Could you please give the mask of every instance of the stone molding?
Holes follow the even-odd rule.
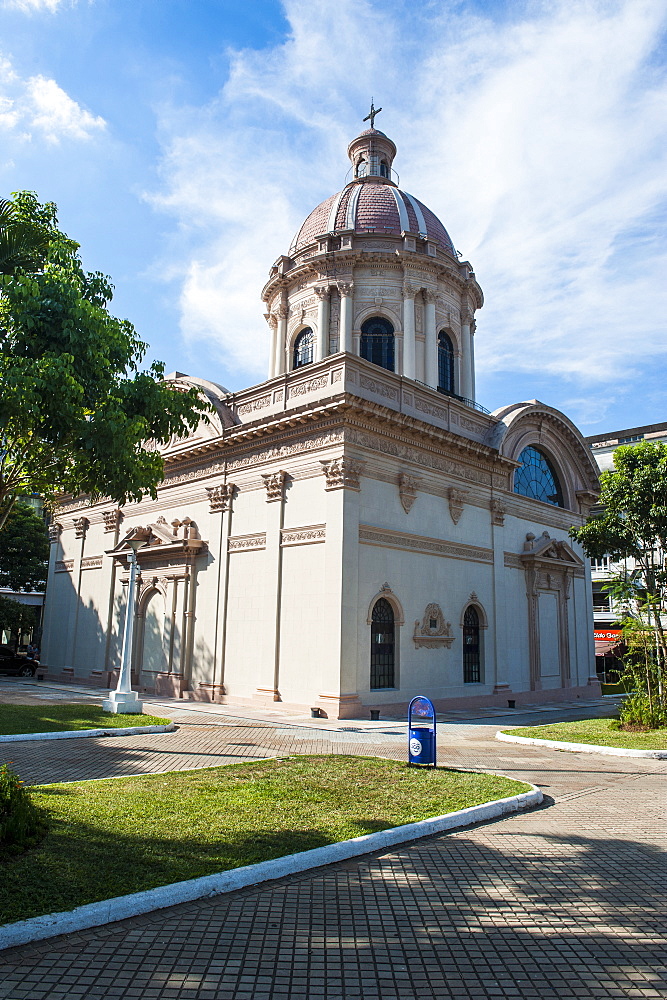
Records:
[[[322,524],[289,529],[281,529],[281,543],[283,547],[288,546],[319,543],[326,541],[326,525]]]
[[[253,534],[237,536],[230,536],[228,540],[228,552],[254,550],[266,548],[266,533]]]
[[[63,525],[57,522],[54,522],[48,526],[48,537],[51,544],[57,543],[63,530]]]
[[[224,512],[230,509],[236,487],[234,483],[227,483],[211,487],[206,487],[211,513]]]
[[[75,529],[75,537],[79,539],[84,538],[90,524],[90,520],[87,517],[83,516],[73,520],[73,522]]]
[[[401,503],[406,514],[409,513],[417,496],[417,488],[421,481],[421,477],[416,477],[406,473],[399,474],[399,495]]]
[[[266,501],[271,502],[282,501],[284,497],[285,482],[287,474],[285,470],[278,470],[277,472],[262,474],[262,478],[266,491]]]
[[[507,510],[504,504],[499,499],[493,499],[490,506],[491,512],[491,521],[494,526],[503,526],[505,522],[505,518]]]
[[[81,561],[81,570],[96,569],[100,569],[103,564],[103,556],[101,555],[96,556],[84,557]]]
[[[60,560],[56,561],[55,566],[55,572],[72,572],[74,564],[74,559],[69,559],[67,560]]]
[[[319,461],[326,479],[325,491],[329,491],[344,488],[360,490],[360,477],[366,463],[362,461],[342,456],[336,459],[324,460]]]
[[[104,523],[104,533],[110,533],[115,531],[120,525],[123,515],[119,507],[111,510],[102,512],[102,516]]]
[[[449,512],[453,522],[457,525],[463,512],[467,491],[456,487],[449,487],[448,491],[448,500]]]
[[[430,603],[426,608],[421,622],[416,619],[413,636],[413,640],[416,647],[436,648],[443,646],[450,648],[454,640],[451,623],[446,621],[440,607],[437,603]]]
[[[359,543],[371,544],[403,549],[452,558],[489,564],[493,562],[493,550],[461,543],[457,544],[438,539],[373,527],[368,525],[359,525]]]

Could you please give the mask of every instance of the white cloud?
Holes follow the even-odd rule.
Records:
[[[287,249],[295,228],[315,205],[342,186],[347,166],[345,151],[372,93],[385,110],[378,123],[398,144],[397,168],[405,188],[425,201],[445,223],[457,247],[473,262],[488,303],[478,316],[477,358],[480,371],[535,371],[570,379],[580,392],[620,383],[667,354],[665,248],[660,219],[667,205],[667,83],[656,53],[667,19],[662,0],[509,5],[494,22],[460,3],[410,7],[371,0],[339,0],[332,18],[330,0],[286,0],[291,36],[272,50],[235,52],[229,79],[217,98],[205,107],[162,111],[163,187],[154,199],[177,217],[181,226],[168,254],[173,273],[182,276],[182,329],[191,346],[206,340],[225,363],[253,377],[263,377],[268,338],[257,299],[272,260]]]
[[[27,13],[34,13],[43,11],[47,11],[53,13],[60,7],[67,3],[71,6],[77,0],[3,0],[3,6],[6,8],[12,8],[20,10]]]
[[[86,140],[105,129],[106,124],[103,118],[93,115],[74,100],[52,79],[39,75],[23,79],[18,76],[8,59],[0,57],[0,132],[5,131],[11,133],[15,139],[29,140],[40,137],[50,144],[57,144],[63,139]]]

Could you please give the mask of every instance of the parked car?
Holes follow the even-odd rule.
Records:
[[[15,653],[8,645],[0,645],[0,673],[26,677],[30,677],[34,676],[36,668],[38,665],[36,661],[27,660],[26,656]]]

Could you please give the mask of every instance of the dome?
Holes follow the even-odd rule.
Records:
[[[390,138],[374,127],[364,131],[351,141],[347,150],[355,178],[341,191],[320,204],[310,213],[296,234],[290,248],[290,256],[312,243],[317,236],[342,231],[398,237],[405,233],[427,239],[449,255],[457,257],[452,242],[440,220],[415,197],[400,189],[392,178],[392,164],[397,148]]]

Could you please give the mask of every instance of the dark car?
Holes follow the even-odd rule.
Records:
[[[16,654],[8,645],[0,645],[0,673],[26,677],[30,677],[34,676],[37,664],[33,661],[27,660],[25,656]]]

